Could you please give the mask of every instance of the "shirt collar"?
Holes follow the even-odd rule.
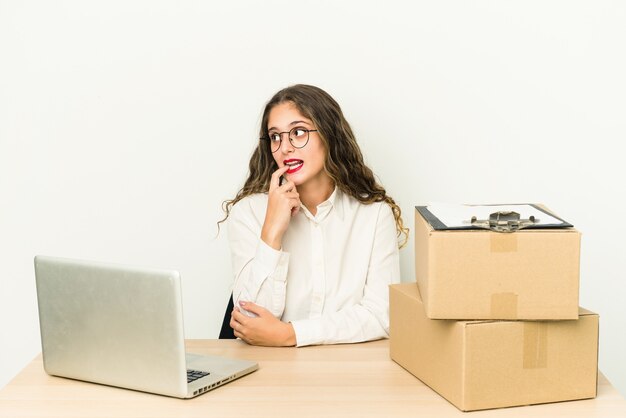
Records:
[[[311,213],[304,205],[301,205],[303,212],[307,218],[314,222],[319,223],[325,219],[333,208],[336,214],[340,220],[343,220],[344,213],[343,202],[343,193],[335,186],[334,192],[330,195],[328,199],[318,205],[316,214],[314,217]]]

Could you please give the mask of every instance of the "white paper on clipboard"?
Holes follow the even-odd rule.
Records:
[[[457,228],[470,226],[470,221],[473,216],[480,220],[489,220],[490,214],[497,212],[517,212],[521,219],[528,219],[534,215],[537,226],[546,225],[560,225],[564,223],[562,220],[554,217],[530,204],[514,204],[492,205],[471,205],[444,203],[429,203],[426,208],[443,223],[447,228]]]

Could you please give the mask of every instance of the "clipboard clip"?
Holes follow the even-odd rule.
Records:
[[[503,233],[509,233],[535,225],[539,223],[539,219],[536,219],[535,216],[531,216],[527,219],[520,219],[520,214],[512,211],[501,211],[490,214],[489,220],[478,220],[476,216],[472,216],[470,221],[471,225],[477,227]]]

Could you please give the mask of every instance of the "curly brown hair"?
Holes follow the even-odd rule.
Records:
[[[325,147],[326,153],[325,170],[338,188],[344,193],[365,204],[384,201],[391,207],[396,223],[397,235],[403,238],[399,246],[403,247],[408,240],[408,228],[404,227],[400,208],[381,185],[377,183],[372,170],[365,165],[362,153],[350,126],[344,116],[339,104],[325,91],[315,86],[298,84],[283,89],[276,93],[265,106],[260,129],[260,141],[253,153],[249,163],[249,174],[243,186],[232,200],[223,201],[222,207],[226,216],[218,222],[218,226],[228,218],[232,206],[245,197],[257,193],[267,193],[269,189],[271,174],[279,168],[272,155],[268,141],[262,139],[268,138],[268,121],[270,112],[274,106],[287,102],[293,103],[301,114],[312,121]]]

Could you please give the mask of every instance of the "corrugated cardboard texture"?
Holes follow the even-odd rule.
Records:
[[[391,358],[463,411],[475,410],[588,398],[596,396],[597,371],[598,315],[580,308],[580,320],[535,322],[517,321],[456,321],[427,319],[416,283],[406,283],[390,286],[390,344]]]
[[[421,303],[416,303],[415,299],[402,292],[402,288],[390,286],[390,354],[391,358],[434,390],[440,393],[445,392],[448,400],[456,405],[462,402],[463,367],[462,358],[459,354],[459,347],[463,345],[463,329],[457,326],[457,322],[443,320],[435,322],[425,317]],[[417,286],[412,282],[414,292],[414,297],[417,293]]]
[[[524,230],[511,233],[500,233],[484,230],[435,231],[416,209],[415,228],[415,263],[416,279],[423,297],[428,317],[440,319],[518,319],[541,320],[576,319],[578,311],[580,233],[574,229],[558,229]]]

